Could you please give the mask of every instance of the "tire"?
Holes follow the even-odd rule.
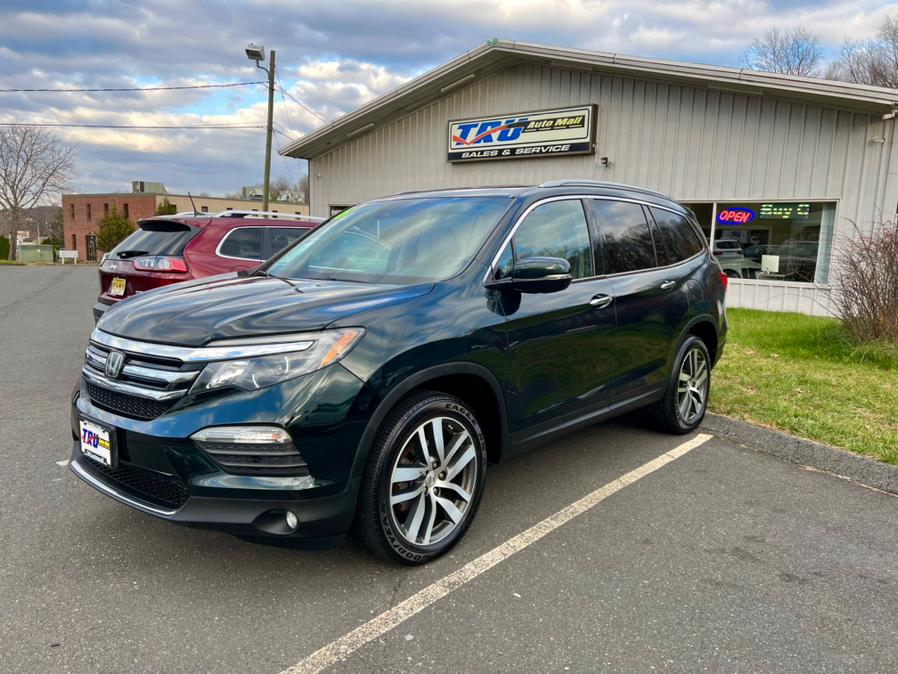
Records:
[[[484,437],[476,416],[464,401],[446,393],[426,391],[409,397],[399,403],[386,420],[370,452],[361,484],[359,506],[356,528],[361,538],[372,551],[388,559],[411,565],[423,564],[445,553],[461,539],[474,519],[484,488],[487,457]],[[443,449],[441,453],[437,432],[442,439]]]
[[[707,408],[711,379],[711,362],[707,347],[701,339],[690,334],[682,342],[677,353],[664,397],[650,408],[656,426],[659,430],[674,434],[686,434],[691,432],[701,424]],[[698,376],[692,371],[697,368]],[[689,402],[684,401],[685,397]]]

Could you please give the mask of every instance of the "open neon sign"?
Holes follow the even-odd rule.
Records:
[[[747,224],[754,220],[756,215],[754,211],[748,208],[740,207],[730,207],[722,210],[718,213],[717,220],[720,224],[727,225],[742,225]]]

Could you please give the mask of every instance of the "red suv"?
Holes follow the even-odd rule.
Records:
[[[217,274],[251,269],[304,236],[321,222],[320,218],[251,211],[227,211],[212,215],[190,213],[155,217],[139,221],[138,228],[104,257],[99,267],[100,295],[93,310],[95,321],[112,305],[135,294],[165,285]]]

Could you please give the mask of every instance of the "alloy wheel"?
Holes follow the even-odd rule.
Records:
[[[709,387],[709,372],[708,361],[703,351],[697,347],[693,347],[685,354],[679,371],[677,395],[677,404],[680,417],[685,424],[690,425],[704,413]]]
[[[389,496],[389,508],[396,529],[407,542],[414,545],[432,545],[444,539],[457,529],[467,516],[478,478],[477,450],[471,434],[458,420],[440,415],[421,423],[411,434],[398,454],[390,475]]]

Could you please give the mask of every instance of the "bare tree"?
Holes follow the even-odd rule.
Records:
[[[802,28],[796,28],[790,31],[782,31],[772,28],[762,37],[753,41],[743,54],[741,61],[743,67],[754,70],[800,76],[813,77],[819,75],[819,67],[823,54],[823,48],[819,37]]]
[[[832,64],[827,72],[827,77],[855,83],[891,88],[898,88],[898,16],[891,16],[886,18],[880,26],[876,38],[871,40],[847,40],[843,45],[839,59]]]
[[[16,233],[23,222],[26,210],[60,196],[74,174],[75,147],[62,142],[58,137],[42,128],[20,124],[0,127],[0,209],[6,210],[9,216],[10,240],[9,259],[16,259]]]
[[[298,191],[302,193],[306,204],[309,204],[310,197],[309,190],[309,173],[302,173],[297,182],[297,187]]]
[[[280,176],[272,181],[270,185],[270,199],[276,202],[280,195],[291,190],[291,185],[288,179],[284,176]]]

